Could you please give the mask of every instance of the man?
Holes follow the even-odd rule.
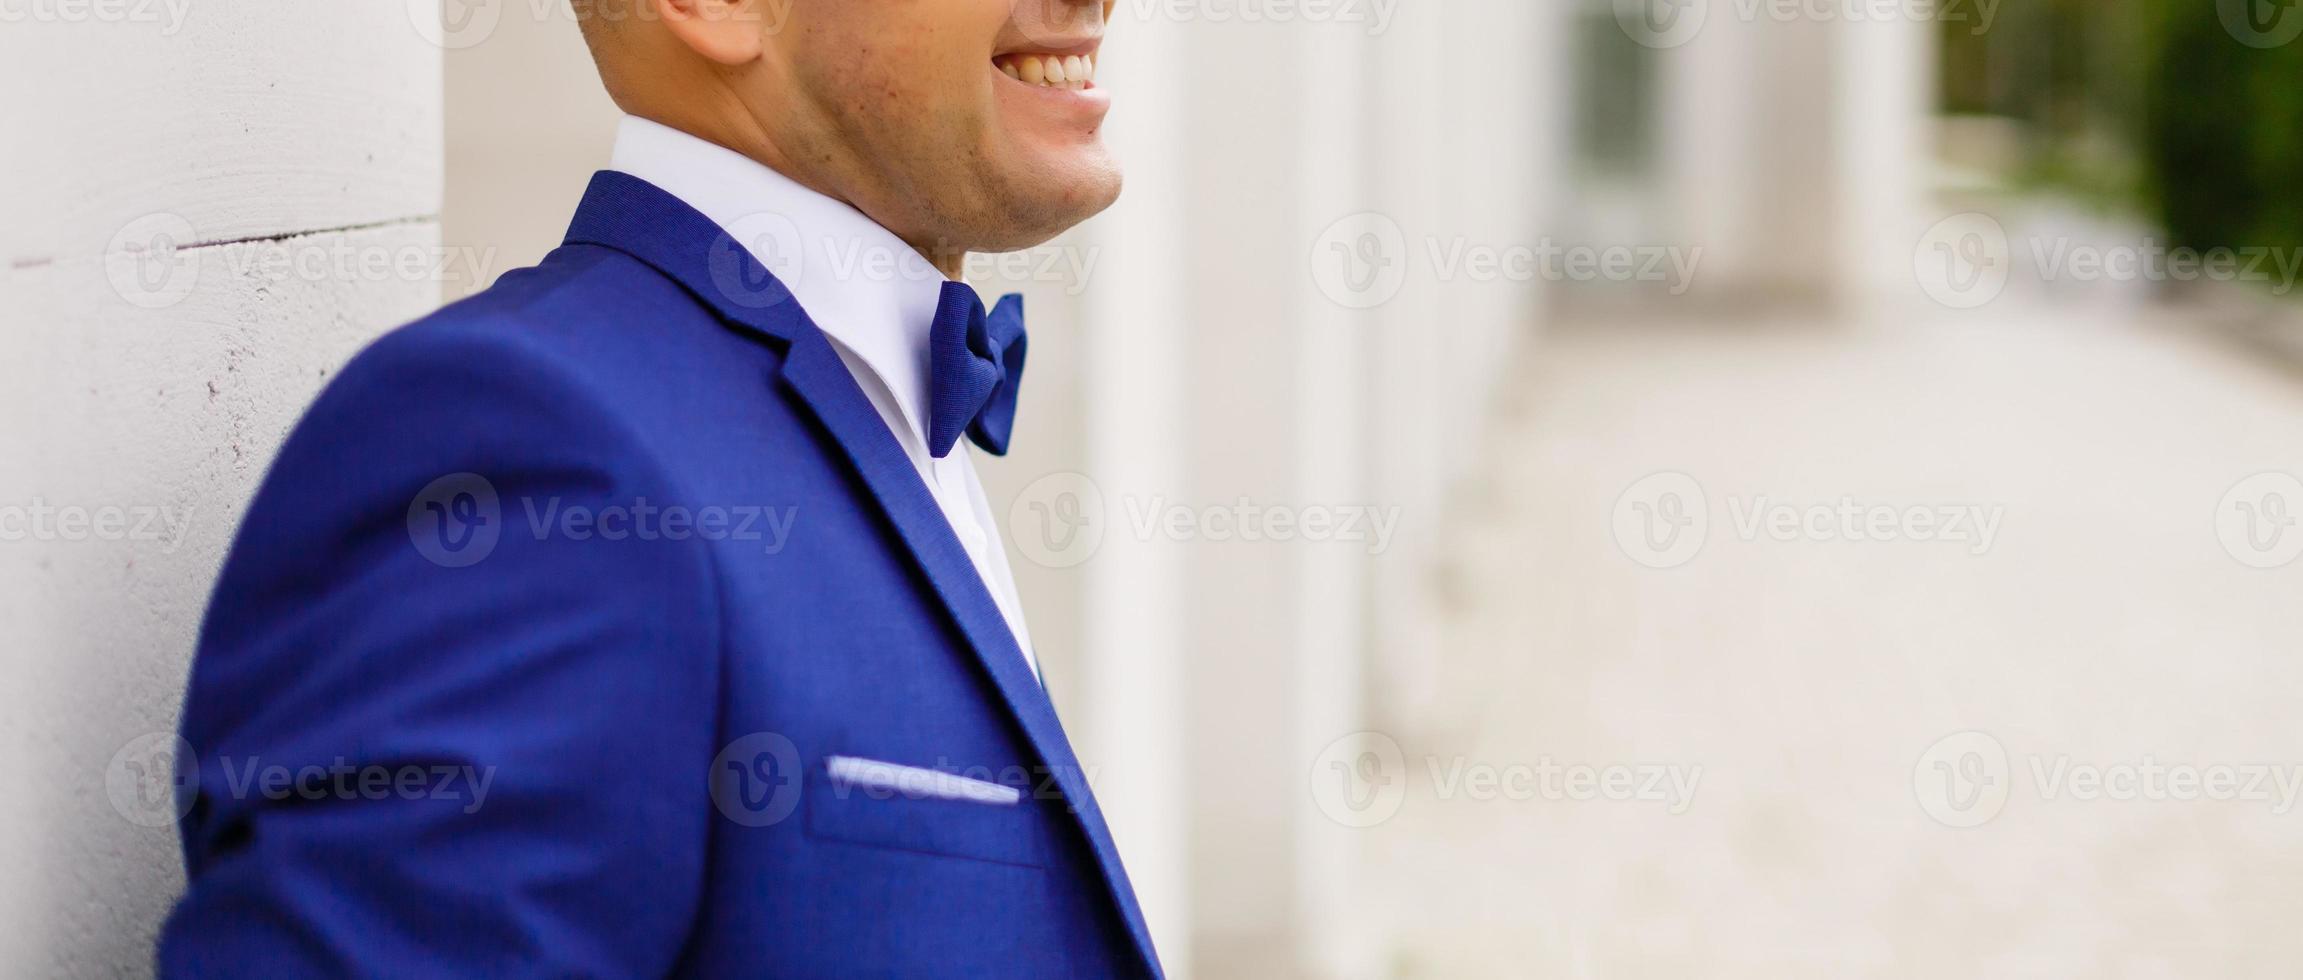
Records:
[[[217,587],[193,672],[182,731],[197,757],[183,833],[191,885],[161,937],[160,966],[169,975],[589,976],[1155,976],[1160,970],[1129,884],[1047,695],[969,446],[1004,451],[1026,348],[1016,302],[986,309],[956,277],[965,254],[1035,246],[1110,204],[1120,180],[1098,137],[1109,99],[1091,81],[1108,8],[1093,0],[644,0],[638,9],[581,11],[603,80],[629,118],[560,250],[481,295],[386,337],[352,362],[293,433],[253,505]]]

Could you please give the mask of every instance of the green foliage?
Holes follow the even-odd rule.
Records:
[[[2303,39],[2268,49],[2241,44],[2225,26],[2214,0],[2149,0],[2149,34],[2153,41],[2143,114],[2145,134],[2143,152],[2152,198],[2175,243],[2196,248],[2303,245]],[[2303,17],[2303,9],[2281,9],[2283,17]]]
[[[1945,113],[1983,115],[2019,121],[2023,138],[2016,170],[2005,175],[2016,187],[2047,191],[2115,213],[2145,210],[2148,198],[2137,150],[2144,137],[2142,109],[2148,47],[2144,22],[2133,0],[2026,0],[1999,6],[1987,32],[1978,30],[1977,4],[1946,4],[1946,11],[1968,12],[1971,16],[1941,19],[1940,106]]]

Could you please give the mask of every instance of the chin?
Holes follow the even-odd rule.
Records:
[[[1000,218],[988,223],[977,250],[989,252],[1010,252],[1039,246],[1109,208],[1119,198],[1124,182],[1118,165],[1099,145],[1086,153],[1076,152],[1053,166],[1032,167],[1023,175],[1004,182],[1008,192],[1001,195]]]

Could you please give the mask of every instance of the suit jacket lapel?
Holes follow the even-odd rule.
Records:
[[[902,448],[830,344],[783,287],[723,230],[670,194],[629,175],[608,171],[596,175],[570,230],[567,242],[603,245],[630,254],[666,273],[727,319],[782,343],[786,352],[781,378],[827,428],[896,529],[1063,793],[1091,845],[1106,882],[1146,963],[1158,964],[1149,935],[1109,833],[1055,712],[971,560]]]

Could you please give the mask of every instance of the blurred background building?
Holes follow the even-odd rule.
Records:
[[[2303,420],[2294,289],[2303,245],[2303,12],[2270,0],[1445,0],[1120,0],[1100,68],[1130,189],[1118,208],[1046,247],[970,266],[979,286],[1029,295],[1035,351],[1015,455],[987,465],[1049,678],[1176,976],[2291,976],[2303,733],[2298,731]],[[178,507],[193,516],[173,538],[0,531],[0,771],[1,973],[32,976],[136,974],[180,877],[171,827],[139,818],[122,759],[172,725],[193,628],[239,508],[301,406],[361,342],[550,249],[616,125],[562,0],[426,0],[25,18],[0,30],[0,73],[26,92],[90,83],[3,109],[0,311],[24,355],[0,366],[0,507]],[[414,248],[435,261],[380,272],[305,255],[396,256]]]

